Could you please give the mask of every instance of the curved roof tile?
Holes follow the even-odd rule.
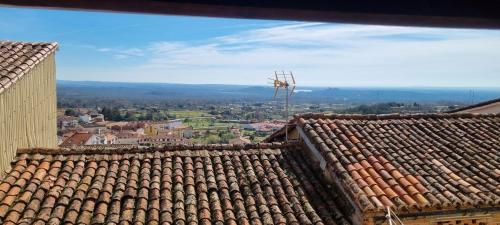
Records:
[[[388,206],[398,209],[410,210],[414,209],[454,207],[463,208],[500,206],[500,130],[500,114],[486,115],[464,114],[375,115],[342,115],[304,114],[295,116],[295,120],[328,163],[332,166],[335,174],[342,178],[341,183],[364,211],[381,210]]]
[[[0,94],[14,84],[26,74],[29,70],[33,68],[46,57],[57,49],[57,43],[29,42],[20,42],[0,41]]]
[[[329,189],[312,170],[299,148],[294,145],[269,144],[242,146],[217,145],[195,146],[179,145],[156,149],[118,149],[114,148],[66,149],[53,150],[45,149],[20,150],[11,170],[0,184],[0,220],[5,224],[22,224],[43,223],[56,224],[67,223],[90,224],[227,224],[348,224],[334,201],[336,194]]]

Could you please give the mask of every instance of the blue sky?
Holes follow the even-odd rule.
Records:
[[[81,80],[137,82],[249,84],[266,84],[274,70],[292,70],[297,77],[298,83],[305,86],[379,86],[392,87],[409,86],[442,87],[500,87],[500,30],[448,29],[404,27],[282,21],[230,19],[195,17],[108,13],[10,8],[0,8],[0,18],[11,18],[0,20],[0,39],[26,41],[57,41],[60,46],[57,56],[57,75],[59,80]]]

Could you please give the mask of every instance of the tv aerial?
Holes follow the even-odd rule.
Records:
[[[292,72],[286,73],[282,70],[280,74],[277,70],[274,74],[274,79],[270,78],[269,79],[273,81],[274,89],[274,98],[276,99],[280,90],[283,90],[284,92],[285,101],[284,105],[285,105],[284,115],[286,123],[285,128],[285,137],[288,142],[288,138],[289,108],[289,97],[293,95],[296,84],[294,76]]]
[[[274,94],[274,98],[276,98],[280,89],[284,89],[286,96],[290,96],[293,95],[295,87],[295,80],[292,72],[286,73],[282,70],[280,74],[276,71],[275,70],[274,79],[270,78],[269,79],[273,81],[274,88],[275,90]],[[290,92],[289,90],[290,86],[291,88]]]

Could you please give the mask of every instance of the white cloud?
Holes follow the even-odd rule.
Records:
[[[238,83],[265,84],[267,76],[277,69],[293,70],[303,85],[366,86],[486,86],[500,84],[500,31],[495,31],[378,26],[328,24],[318,23],[294,23],[289,25],[250,30],[234,34],[201,41],[201,45],[190,42],[157,42],[143,48],[131,48],[115,50],[115,58],[120,59],[143,56],[144,63],[126,68],[132,75],[119,76],[127,81],[138,81],[136,75],[140,75],[142,81],[197,83]]]
[[[138,48],[101,48],[93,47],[93,49],[98,50],[96,51],[107,53],[111,53],[115,59],[121,60],[133,57],[140,57],[144,56],[144,51]]]
[[[125,59],[129,57],[128,55],[121,54],[117,54],[113,56],[117,59]]]
[[[117,52],[118,52],[125,55],[132,56],[142,56],[144,55],[143,50],[142,50],[138,48],[129,48],[127,49],[117,50]]]

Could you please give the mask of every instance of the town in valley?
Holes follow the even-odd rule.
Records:
[[[364,1],[362,5],[354,1],[166,1],[159,0],[41,1],[0,1],[0,159],[0,224],[163,225],[500,225],[500,29],[483,29],[489,26],[500,27],[498,7],[488,7],[486,16],[479,10],[472,1],[460,1],[456,4],[444,4],[438,1]],[[328,22],[291,21],[316,18]],[[412,24],[434,25],[430,27],[408,27]],[[230,15],[239,18],[219,18]]]
[[[282,96],[273,97],[273,88],[265,86],[207,85],[157,84],[58,81],[58,109],[57,116],[59,146],[90,145],[127,145],[141,147],[156,147],[172,144],[239,144],[258,143],[284,126],[287,121],[284,116],[284,101]],[[307,87],[307,91],[302,89],[291,96],[290,115],[310,112],[359,114],[424,113],[445,112],[471,104],[477,101],[490,98],[500,92],[494,89],[480,89],[475,91],[475,95],[471,96],[471,89],[432,89],[334,88]]]

